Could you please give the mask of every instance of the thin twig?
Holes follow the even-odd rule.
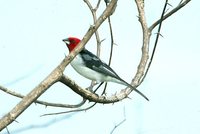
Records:
[[[93,9],[96,10],[99,8],[99,7],[101,0],[98,0],[98,1],[95,8]]]
[[[7,127],[6,128],[7,134],[11,134],[10,133]]]
[[[41,118],[43,116],[54,115],[67,114],[68,113],[77,112],[86,111],[90,109],[96,105],[98,103],[95,103],[90,106],[86,108],[78,109],[77,109],[66,111],[61,112],[51,113],[41,115]]]
[[[109,65],[110,67],[111,63],[113,52],[114,40],[112,27],[110,15],[108,18],[109,29],[110,31],[111,45],[110,54],[108,66]]]
[[[110,53],[108,65],[110,66],[111,64],[113,52],[114,40],[112,28],[111,19],[109,15],[108,20],[109,28],[110,32],[111,44]],[[103,93],[105,93],[107,87],[107,83],[106,81],[104,88]],[[106,7],[108,5],[108,1],[105,0]]]
[[[97,20],[96,10],[97,11],[98,10],[101,0],[98,0],[98,1],[95,8],[93,8],[90,2],[88,1],[90,0],[84,0],[84,1],[87,5],[91,12],[93,17],[93,23],[95,24]],[[97,29],[95,32],[95,35],[97,43],[97,56],[100,57],[100,46],[101,44],[100,37]]]
[[[82,106],[85,102],[87,100],[83,99],[80,103],[72,105],[68,104],[54,103],[47,102],[45,101],[36,100],[33,102],[41,105],[44,105],[46,108],[48,106],[55,107],[70,108],[76,108]],[[11,95],[16,97],[21,98],[25,97],[25,96],[18,93],[10,90],[0,85],[0,90],[1,90]]]
[[[181,1],[177,7],[176,7],[168,13],[165,15],[163,17],[162,21],[163,21],[175,13],[190,2],[192,0],[184,0],[186,1]],[[158,20],[152,24],[149,28],[150,32],[151,31],[159,24],[160,24],[161,19]]]
[[[116,125],[115,125],[110,133],[110,134],[114,134],[113,133],[116,129],[117,128],[125,122],[126,120],[125,105],[123,111],[124,119],[121,121]]]

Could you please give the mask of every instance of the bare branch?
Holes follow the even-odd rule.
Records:
[[[110,103],[114,103],[119,101],[125,98],[127,98],[128,94],[130,94],[131,90],[132,89],[128,90],[121,90],[119,93],[111,95],[112,96],[102,96],[104,95],[99,96],[99,95],[92,92],[88,90],[84,89],[76,84],[76,83],[66,76],[64,74],[60,80],[60,82],[61,82],[72,89],[75,92],[84,98],[87,99],[92,102],[108,104]]]
[[[109,28],[110,32],[111,44],[110,55],[108,64],[110,67],[112,58],[113,52],[113,48],[114,44],[113,33],[112,28],[111,19],[109,15],[108,20]],[[103,95],[105,92],[107,87],[107,83],[105,83],[104,90],[103,91]],[[108,5],[108,1],[105,1],[106,7]]]
[[[149,27],[149,31],[152,32],[152,31],[159,23],[159,26],[155,42],[151,57],[148,64],[147,68],[142,79],[141,80],[142,83],[147,74],[150,68],[151,64],[153,60],[153,59],[156,49],[158,41],[160,35],[162,36],[160,32],[161,30],[162,22],[173,14],[187,4],[190,0],[181,1],[177,7],[175,7],[175,8],[165,15],[167,8],[166,10],[167,5],[168,5],[172,6],[168,3],[168,0],[166,0],[163,10],[161,17],[161,18]]]
[[[115,11],[117,0],[111,0],[108,5],[104,11],[98,19],[96,19],[96,11],[94,15],[93,14],[94,20],[94,25],[91,25],[87,32],[77,47],[66,57],[63,60],[44,80],[25,96],[24,95],[22,99],[10,112],[3,116],[0,120],[0,131],[6,127],[11,123],[27,108],[34,102],[48,89],[54,84],[59,81],[63,83],[69,87],[75,92],[81,96],[85,99],[76,107],[82,106],[85,102],[87,100],[94,102],[94,106],[97,103],[113,103],[121,100],[128,97],[128,96],[133,90],[129,88],[120,91],[120,92],[110,96],[100,96],[92,92],[82,88],[73,81],[66,77],[63,73],[66,67],[73,59],[84,47],[94,33],[96,32],[97,45],[101,43],[101,42],[96,31],[105,20]],[[139,20],[142,27],[143,34],[142,56],[135,76],[131,84],[137,87],[142,82],[141,80],[144,75],[145,70],[149,56],[149,43],[152,30],[164,20],[173,14],[188,3],[190,0],[181,1],[179,5],[160,19],[153,24],[148,28],[146,21],[144,9],[144,0],[135,0],[138,10],[139,16]],[[93,10],[97,10],[100,4],[101,0],[99,0],[95,8],[90,8],[90,4],[88,6],[94,14]],[[99,52],[100,55],[100,48],[97,48]],[[114,43],[113,39],[111,44],[115,44]],[[16,96],[20,94],[14,93]],[[113,38],[111,35],[111,39]],[[75,109],[76,111],[79,109]]]
[[[97,103],[95,103],[90,106],[86,108],[78,109],[71,110],[62,112],[52,113],[44,114],[40,116],[43,116],[54,115],[65,114],[75,112],[87,111],[88,110],[95,106]]]
[[[54,103],[52,103],[44,101],[37,100],[33,102],[35,103],[43,105],[47,107],[48,106],[55,107],[70,108],[76,108],[81,106],[85,103],[85,99],[83,99],[80,103],[72,105],[68,104]],[[11,95],[16,97],[21,98],[25,97],[25,96],[18,93],[10,90],[0,85],[0,90],[1,90]]]
[[[114,127],[110,133],[110,134],[114,134],[113,133],[116,129],[117,128],[121,125],[126,121],[126,117],[125,108],[125,106],[123,110],[124,117],[125,118],[116,125]]]
[[[166,0],[163,10],[163,12],[162,12],[160,20],[161,20],[159,24],[159,26],[156,38],[153,50],[152,54],[150,59],[146,70],[142,79],[141,80],[142,83],[147,74],[149,69],[150,69],[151,64],[153,60],[153,59],[156,49],[158,42],[158,40],[161,34],[160,33],[163,20],[165,12],[166,12],[166,8],[168,4],[168,0]]]
[[[95,8],[93,8],[91,4],[88,0],[84,0],[84,1],[87,5],[91,12],[92,13],[94,25],[96,23],[97,19],[96,11],[97,11],[100,4],[101,0],[98,0],[97,4]],[[101,44],[99,33],[97,29],[95,32],[95,35],[97,43],[97,56],[100,57],[100,52],[101,46],[100,48]]]
[[[0,121],[0,131],[7,126],[12,122],[27,108],[43,93],[49,88],[56,82],[57,82],[62,75],[62,71],[58,68],[56,68],[50,75],[37,86],[29,93],[8,113],[4,116],[3,117]]]
[[[11,134],[10,133],[7,127],[6,128],[7,134]]]
[[[98,0],[96,7],[95,6],[94,10],[97,10],[99,7],[101,0]]]
[[[146,20],[144,8],[144,1],[140,0],[135,0],[136,2],[136,4],[138,9],[139,17],[139,21],[141,25],[143,31],[143,35],[142,56],[139,64],[138,67],[136,74],[132,82],[132,83],[136,83],[134,85],[138,86],[141,82],[140,81],[143,75],[144,75],[145,67],[146,67],[149,56],[149,44],[151,32],[149,31]]]
[[[175,13],[190,2],[192,0],[184,0],[186,1],[181,0],[181,1],[177,7],[176,7],[168,13],[167,14],[163,16],[163,20],[167,19],[169,17]],[[161,19],[158,20],[152,24],[149,28],[150,32],[151,31],[161,22]]]
[[[110,54],[109,61],[108,65],[110,66],[112,58],[113,51],[114,41],[113,32],[112,28],[111,19],[109,15],[108,20],[109,27],[110,33],[111,43],[111,47]],[[107,7],[107,2],[106,5]]]

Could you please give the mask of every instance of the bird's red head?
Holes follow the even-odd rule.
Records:
[[[76,47],[81,40],[75,37],[69,37],[65,39],[62,40],[66,43],[66,44],[70,52]]]

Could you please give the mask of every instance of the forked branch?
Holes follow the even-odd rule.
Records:
[[[37,100],[44,92],[57,82],[61,82],[71,88],[75,92],[84,98],[83,102],[79,104],[81,106],[87,100],[91,101],[95,103],[113,103],[121,100],[128,97],[128,96],[132,91],[129,87],[117,93],[110,96],[98,95],[79,86],[76,83],[66,76],[63,73],[66,67],[73,59],[84,47],[94,33],[96,32],[97,45],[101,42],[98,36],[97,30],[104,21],[112,14],[116,7],[117,0],[111,0],[101,16],[97,19],[94,17],[94,25],[91,25],[84,37],[77,47],[66,57],[63,60],[44,80],[25,96],[13,93],[15,95],[19,97],[23,97],[21,101],[8,113],[0,119],[0,131],[5,128],[11,123],[27,108],[34,102],[48,104]],[[159,24],[161,27],[161,22],[166,19],[187,4],[190,0],[186,0],[182,2],[175,8],[168,13],[164,15],[149,27],[148,26],[146,20],[144,8],[144,0],[135,0],[137,7],[139,15],[139,19],[143,32],[142,54],[140,62],[135,76],[131,84],[137,87],[142,81],[145,77],[145,68],[147,67],[147,71],[150,66],[150,64],[148,68],[149,50],[149,45],[151,33],[154,28]],[[98,9],[101,0],[99,0],[95,8],[90,8],[90,5],[87,6],[93,11]],[[95,17],[96,16],[95,12],[92,12]],[[86,4],[89,1],[85,0]],[[1,91],[4,88],[0,87]],[[113,39],[112,35],[110,39]],[[114,42],[110,43],[114,45]],[[155,52],[154,49],[153,56]],[[110,27],[111,29],[111,24]],[[146,73],[147,74],[148,70]]]
[[[0,120],[0,131],[10,124],[11,123],[26,109],[40,96],[49,88],[55,83],[59,81],[61,78],[63,74],[65,68],[78,53],[80,52],[91,37],[93,34],[99,27],[110,14],[110,13],[117,2],[116,0],[112,0],[110,3],[99,18],[95,24],[96,25],[91,26],[85,35],[77,48],[72,52],[59,64],[57,68],[53,70],[51,74],[50,74],[37,86],[20,101],[10,112],[3,116]]]

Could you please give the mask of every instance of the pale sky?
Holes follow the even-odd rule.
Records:
[[[130,98],[114,104],[106,105],[99,104],[93,108],[85,112],[74,113],[62,115],[40,117],[40,115],[47,113],[63,111],[67,111],[69,109],[46,107],[33,104],[22,114],[16,119],[20,123],[13,122],[8,128],[11,134],[42,134],[46,133],[51,134],[61,134],[66,133],[81,134],[109,134],[115,125],[124,119],[124,107],[125,109],[126,120],[121,126],[116,129],[114,134],[197,134],[200,130],[200,82],[199,78],[200,72],[200,54],[199,52],[200,48],[198,38],[200,34],[199,30],[200,19],[199,8],[200,2],[192,0],[191,2],[163,23],[163,27],[162,32],[163,38],[160,38],[156,54],[148,75],[145,80],[138,89],[142,91],[151,101],[148,102],[134,92],[130,94]],[[68,51],[61,39],[71,36],[82,38],[91,24],[93,23],[91,14],[86,5],[83,1],[50,0],[20,0],[16,1],[6,0],[0,0],[0,59],[1,63],[0,76],[0,84],[12,90],[23,94],[27,94],[57,66],[68,52]],[[134,1],[123,0],[119,0],[117,9],[112,17],[115,44],[112,67],[121,77],[130,82],[136,70],[141,53],[142,34],[140,25],[137,17],[138,13]],[[67,87],[59,83],[53,86],[39,98],[42,100],[59,103],[74,104],[79,102],[82,99]],[[164,1],[156,0],[146,1],[146,13],[149,26],[160,17]],[[20,100],[17,98],[0,91],[0,116],[2,116],[11,110]],[[110,37],[107,23],[104,23],[99,30],[101,39],[106,39],[102,44],[102,49],[101,58],[107,62],[109,53]],[[83,87],[87,87],[91,82],[78,74],[69,66],[65,69],[65,74],[74,80]],[[85,47],[95,53],[96,47],[94,36]],[[123,86],[116,84],[109,84],[107,91],[114,94],[116,92],[111,89],[122,89]],[[170,3],[173,7],[169,7],[169,10],[176,6],[180,2],[177,0]],[[152,35],[151,46],[153,46],[156,34],[155,30]],[[2,130],[2,134],[7,134],[6,130]],[[106,5],[102,4],[101,9]]]

